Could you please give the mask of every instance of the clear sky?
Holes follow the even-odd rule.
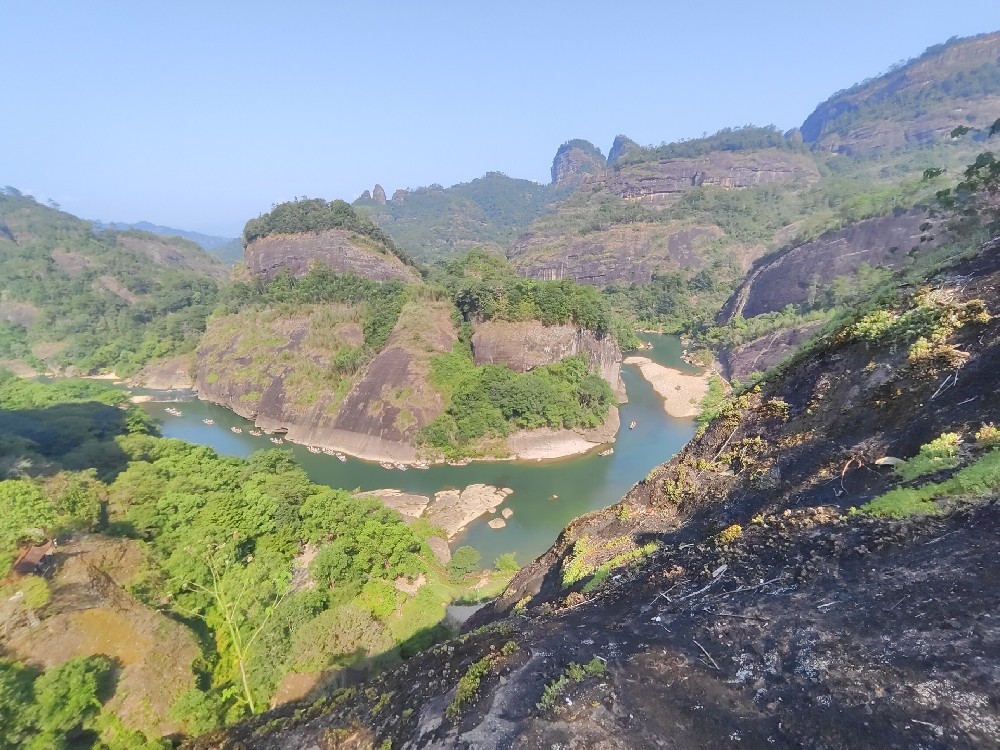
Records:
[[[555,149],[570,138],[588,138],[606,154],[616,134],[623,133],[643,145],[700,136],[727,126],[775,124],[783,130],[798,126],[817,104],[835,92],[950,38],[1000,29],[998,0],[894,0],[678,2],[474,2],[200,1],[2,0],[0,53],[6,72],[0,90],[0,185],[11,185],[84,218],[133,222],[141,220],[225,236],[237,236],[246,220],[293,196],[353,199],[379,182],[390,196],[395,189],[470,181],[490,170],[547,183]]]

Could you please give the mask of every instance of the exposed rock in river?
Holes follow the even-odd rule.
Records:
[[[359,493],[358,497],[374,497],[388,507],[399,512],[408,519],[425,518],[432,524],[444,530],[450,540],[472,522],[484,514],[495,512],[514,490],[483,484],[472,484],[463,489],[450,489],[437,492],[432,499],[427,496],[403,492],[397,489],[382,489]],[[436,557],[450,559],[450,551],[434,549]],[[504,519],[513,514],[505,509]]]

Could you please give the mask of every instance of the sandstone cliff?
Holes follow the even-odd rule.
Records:
[[[554,157],[551,169],[552,184],[566,184],[582,182],[586,176],[598,173],[606,167],[607,161],[598,148],[588,141],[580,139],[575,139],[562,144]]]
[[[269,235],[253,241],[246,248],[244,259],[246,271],[254,276],[270,280],[282,269],[288,269],[296,277],[306,275],[314,262],[323,263],[336,273],[352,272],[379,281],[392,280],[419,281],[419,274],[394,255],[374,249],[372,243],[359,235],[340,229],[331,229],[324,232]]]
[[[911,250],[921,246],[921,225],[928,219],[922,210],[912,210],[866,220],[840,230],[828,232],[814,240],[790,247],[760,262],[726,304],[720,315],[720,322],[726,322],[739,313],[746,318],[782,309],[788,305],[811,304],[816,296],[837,277],[850,274],[864,264],[896,268],[905,263]]]
[[[782,183],[794,183],[803,187],[819,181],[819,171],[810,156],[783,149],[761,149],[746,152],[730,151],[716,151],[697,158],[676,158],[627,166],[610,172],[602,179],[609,192],[620,197],[655,205],[667,202],[672,198],[695,187],[706,186],[717,186],[725,188],[743,188]]]
[[[517,372],[526,372],[540,366],[555,363],[569,356],[585,354],[592,366],[619,395],[625,393],[621,378],[621,353],[617,343],[612,336],[597,337],[592,331],[581,330],[571,325],[546,326],[537,321],[522,322],[488,321],[476,325],[472,340],[475,365],[494,364],[504,365]]]
[[[907,146],[947,140],[952,130],[959,125],[982,127],[993,123],[1000,109],[1000,31],[954,41],[929,48],[923,55],[880,76],[838,93],[820,105],[804,122],[801,129],[804,140],[816,149],[856,156],[870,156]]]
[[[531,231],[520,236],[511,249],[509,258],[520,274],[530,278],[549,280],[568,278],[580,283],[602,286],[615,282],[647,284],[655,273],[683,268],[701,268],[704,262],[702,246],[724,235],[717,226],[688,226],[675,222],[667,224],[651,224],[643,223],[614,225],[582,236],[556,231]],[[763,248],[734,248],[733,252],[742,258],[743,265],[748,268],[753,259],[763,253]]]
[[[441,412],[445,400],[428,382],[429,362],[433,354],[450,351],[457,338],[448,303],[411,302],[404,306],[397,324],[384,347],[362,372],[350,377],[330,376],[331,366],[340,349],[359,346],[363,340],[356,309],[346,305],[319,305],[308,307],[291,316],[274,310],[249,310],[213,319],[198,351],[197,386],[201,397],[229,408],[269,431],[285,433],[295,442],[327,447],[371,459],[413,460],[417,455],[411,441],[416,432]]]

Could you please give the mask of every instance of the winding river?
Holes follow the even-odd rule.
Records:
[[[614,503],[654,467],[669,459],[695,434],[694,420],[670,418],[664,411],[661,400],[635,366],[623,366],[623,377],[630,401],[621,407],[621,428],[612,456],[585,455],[550,461],[474,462],[466,466],[435,465],[426,470],[402,471],[382,468],[379,464],[349,457],[345,463],[332,456],[311,453],[303,446],[287,443],[281,447],[289,449],[314,482],[341,488],[367,490],[389,487],[430,496],[440,490],[482,483],[511,488],[514,492],[501,507],[514,511],[503,529],[488,528],[489,515],[480,517],[452,542],[452,548],[468,543],[481,552],[483,565],[489,567],[498,555],[513,551],[521,565],[544,553],[568,522],[578,516]],[[254,424],[221,407],[195,399],[188,392],[178,397],[183,403],[155,401],[141,405],[160,426],[163,436],[210,446],[221,454],[245,457],[258,450],[274,447],[267,436],[255,437],[248,434]],[[688,372],[698,372],[681,361],[682,345],[676,337],[650,334],[641,337],[653,347],[641,353],[655,361]],[[171,407],[180,408],[182,416],[173,416],[165,410]],[[169,392],[158,392],[158,398],[170,398]],[[232,433],[233,426],[242,429],[242,433]],[[215,421],[212,425],[203,424],[205,418]],[[632,420],[636,422],[635,429],[627,429]]]

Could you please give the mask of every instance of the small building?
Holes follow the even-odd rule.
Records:
[[[23,550],[13,567],[12,572],[19,576],[23,576],[36,573],[38,568],[46,557],[51,554],[55,546],[53,540],[48,540],[45,544],[38,546],[31,546]]]

